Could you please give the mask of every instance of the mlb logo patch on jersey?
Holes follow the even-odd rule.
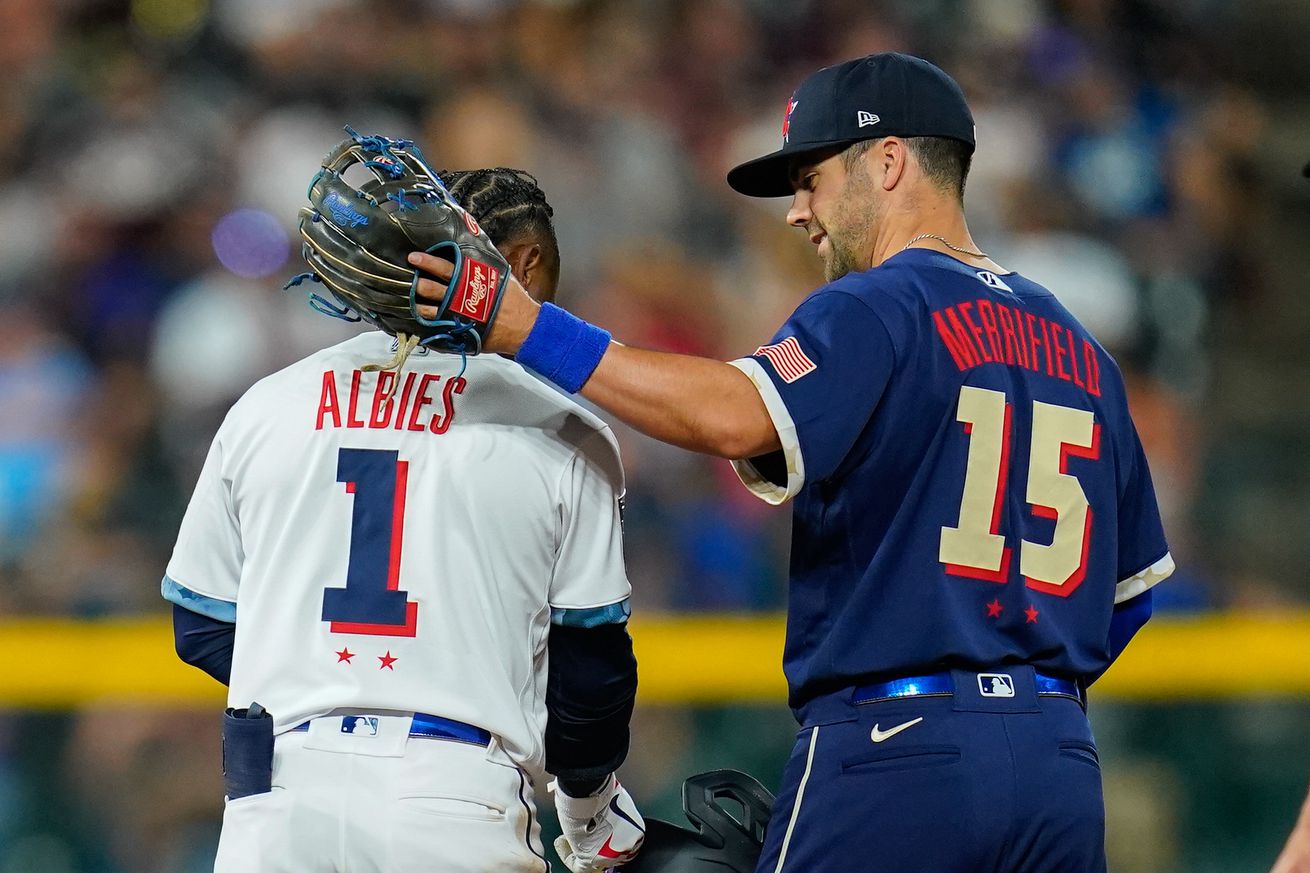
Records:
[[[981,696],[987,698],[1013,698],[1015,694],[1014,680],[1010,674],[983,673],[978,675],[977,679]]]
[[[817,369],[817,365],[804,353],[795,337],[788,337],[777,343],[759,347],[754,354],[763,356],[770,361],[778,375],[787,383],[792,383]]]
[[[379,718],[368,716],[343,716],[340,731],[344,734],[349,734],[357,736],[377,736],[379,727]]]

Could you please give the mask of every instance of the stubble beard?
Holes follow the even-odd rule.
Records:
[[[837,205],[832,218],[832,227],[823,227],[828,237],[830,254],[824,261],[825,282],[832,282],[852,272],[868,270],[871,265],[869,258],[861,253],[873,238],[874,228],[878,220],[878,204],[864,193],[868,183],[867,175],[861,169],[854,172],[848,180],[845,195]]]
[[[824,276],[826,282],[833,282],[851,272],[863,269],[859,263],[854,251],[836,240],[830,234],[829,241],[831,253],[824,263]]]

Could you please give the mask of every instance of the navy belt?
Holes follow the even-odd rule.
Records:
[[[926,696],[949,696],[954,694],[955,686],[952,673],[945,672],[925,676],[901,678],[857,687],[854,691],[853,701],[856,705],[900,698]],[[1069,697],[1082,703],[1085,699],[1076,680],[1060,678],[1034,673],[1036,693],[1041,696],[1060,696]],[[1000,675],[1008,675],[1003,669],[994,672]],[[991,674],[979,671],[979,675],[986,676]]]
[[[486,747],[491,743],[491,733],[476,726],[439,716],[415,712],[409,733],[409,737],[417,737],[458,741]],[[342,733],[363,735],[376,732],[378,716],[360,715],[340,716]],[[311,723],[307,721],[295,727],[292,731],[308,731]]]

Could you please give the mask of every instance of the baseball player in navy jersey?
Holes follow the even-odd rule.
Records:
[[[417,353],[402,374],[365,367],[393,356],[394,339],[374,331],[321,351],[258,383],[233,407],[213,441],[163,582],[163,595],[174,603],[178,654],[230,686],[223,754],[228,796],[215,870],[223,873],[334,871],[548,871],[533,806],[533,782],[549,771],[564,834],[555,846],[573,873],[604,870],[630,860],[643,839],[642,819],[613,773],[626,755],[637,671],[626,626],[629,593],[621,547],[622,471],[614,438],[605,423],[506,359]],[[479,221],[536,299],[552,298],[560,268],[549,207],[531,176],[499,169],[442,174],[443,182]]]
[[[1151,588],[1173,571],[1147,466],[1116,363],[1049,290],[991,260],[968,233],[962,198],[976,133],[963,92],[947,74],[923,60],[900,54],[878,54],[822,69],[806,79],[787,102],[780,150],[731,170],[729,186],[748,196],[793,198],[787,219],[815,244],[827,280],[754,355],[729,363],[642,350],[611,342],[608,333],[550,304],[538,305],[511,284],[487,343],[659,440],[731,459],[745,486],[768,503],[792,502],[794,517],[784,669],[801,731],[783,776],[759,871],[880,873],[998,871],[1033,873],[1104,870],[1104,816],[1097,751],[1085,713],[1086,691],[1151,614]],[[429,274],[419,293],[440,300],[450,265],[416,253],[410,260]]]

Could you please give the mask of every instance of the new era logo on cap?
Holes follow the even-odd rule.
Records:
[[[857,119],[858,127],[864,127],[874,125],[880,122],[880,117],[873,113],[859,109],[857,112]]]
[[[789,384],[816,370],[817,366],[803,351],[795,337],[788,337],[780,342],[758,348],[754,354],[764,356],[772,365],[783,381]]]

